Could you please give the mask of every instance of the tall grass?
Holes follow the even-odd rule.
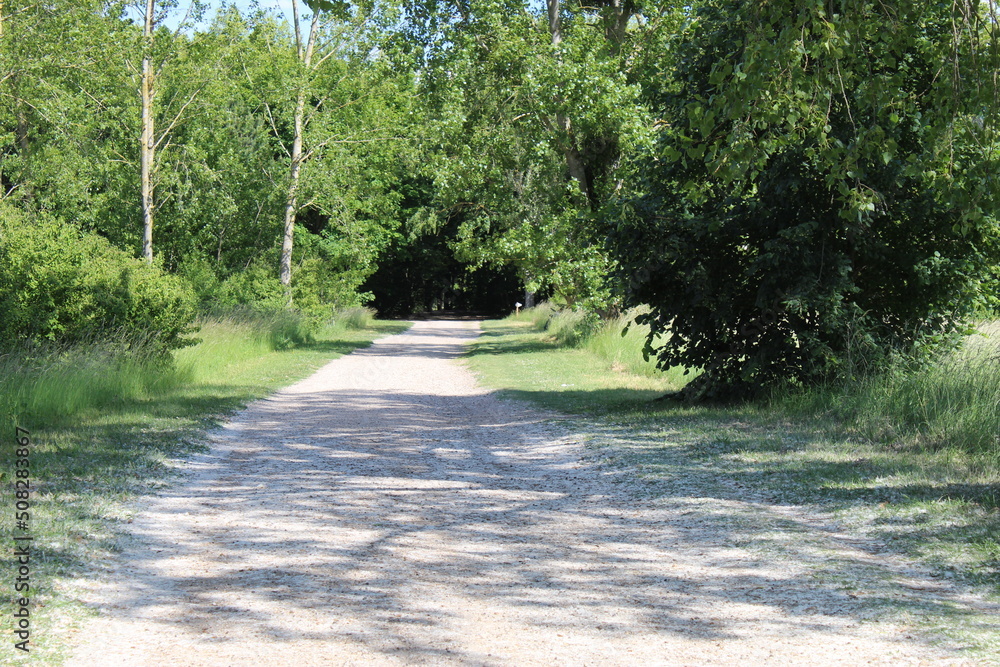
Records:
[[[199,344],[175,351],[172,356],[146,352],[141,345],[123,338],[104,340],[76,346],[24,346],[12,348],[0,356],[0,420],[7,426],[19,418],[43,422],[59,422],[93,409],[156,398],[183,385],[210,379],[221,369],[243,360],[256,358],[268,352],[290,348],[313,340],[312,332],[302,316],[292,311],[263,314],[246,311],[203,319],[199,324]]]
[[[632,323],[636,312],[630,312],[624,315],[605,321],[586,342],[585,348],[606,360],[616,370],[623,370],[637,375],[656,376],[663,373],[656,368],[655,356],[644,360],[643,352],[648,332],[648,326]],[[627,331],[623,336],[627,326]]]
[[[543,302],[535,306],[521,310],[517,313],[510,315],[507,319],[511,321],[530,323],[535,330],[540,331],[546,330],[552,317],[559,311],[548,302]]]
[[[601,324],[599,319],[595,314],[582,310],[563,310],[553,314],[549,319],[546,328],[549,334],[561,345],[569,347],[579,347],[588,341]]]
[[[333,321],[334,325],[356,330],[370,327],[375,318],[376,313],[373,309],[364,307],[354,307],[341,309],[334,314]]]
[[[523,310],[516,314],[509,316],[509,320],[513,321],[530,323],[535,330],[548,332],[560,345],[575,347],[584,343],[596,330],[599,326],[600,322],[597,316],[584,310],[559,309],[547,302]]]
[[[611,370],[652,378],[668,380],[674,385],[680,386],[694,377],[698,373],[685,375],[684,368],[673,368],[666,371],[657,370],[655,357],[644,359],[643,352],[649,328],[645,325],[638,325],[633,321],[642,309],[633,309],[619,316],[603,320],[591,313],[578,310],[559,310],[547,302],[537,305],[507,319],[514,321],[530,323],[536,330],[545,331],[561,346],[581,348],[595,355],[607,363]]]
[[[992,459],[994,465],[1000,465],[1000,342],[996,337],[1000,332],[1000,325],[994,323],[981,328],[984,334],[969,336],[962,348],[944,355],[934,363],[915,367],[899,364],[883,373],[858,381],[841,390],[832,400],[833,411],[855,424],[860,433],[871,439],[899,447],[915,446],[936,449],[955,449]]]
[[[92,408],[146,398],[174,388],[190,379],[190,375],[170,362],[169,357],[146,354],[119,344],[105,343],[65,348],[51,347],[30,347],[15,348],[0,357],[0,407],[6,408],[6,421],[22,416],[47,421],[56,421],[73,416]]]
[[[286,348],[288,338],[282,334],[280,325],[270,326],[272,322],[251,318],[226,317],[205,319],[199,322],[199,343],[195,346],[176,351],[174,357],[176,366],[190,376],[192,382],[203,382],[215,376],[221,370],[248,359],[253,359],[269,352]]]

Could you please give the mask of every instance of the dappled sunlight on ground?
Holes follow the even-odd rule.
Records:
[[[875,623],[851,574],[862,567],[876,578],[910,582],[915,605],[944,598],[915,592],[931,582],[899,561],[878,558],[819,519],[787,508],[720,494],[680,480],[672,497],[643,501],[620,483],[618,471],[583,461],[578,438],[522,404],[497,400],[452,361],[478,329],[474,322],[421,322],[414,329],[332,363],[311,378],[251,406],[221,431],[211,452],[196,457],[188,480],[153,500],[134,524],[136,538],[113,587],[94,585],[90,596],[110,617],[99,621],[99,637],[81,647],[71,664],[165,664],[218,664],[293,655],[297,664],[707,664],[742,663],[885,664],[947,658],[897,626]]]

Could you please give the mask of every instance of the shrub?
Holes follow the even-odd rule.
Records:
[[[285,290],[277,276],[276,268],[263,261],[257,261],[252,263],[242,271],[234,274],[222,281],[218,288],[218,295],[214,306],[223,312],[244,309],[248,311],[271,312],[282,310],[288,305]]]
[[[200,311],[207,311],[217,307],[219,301],[221,282],[211,262],[206,259],[198,257],[187,257],[178,267],[177,274],[187,280],[196,297]]]
[[[244,270],[229,276],[217,286],[217,295],[207,312],[224,313],[241,308],[247,308],[260,313],[272,313],[293,310],[308,321],[307,326],[313,331],[331,322],[336,306],[357,307],[365,296],[351,292],[350,275],[327,268],[321,259],[314,257],[305,257],[297,260],[293,268],[291,291],[293,307],[289,308],[288,292],[277,277],[277,262],[267,255],[252,263]],[[186,270],[191,274],[197,275],[198,269],[197,264]]]
[[[188,334],[194,317],[194,298],[185,281],[165,273],[155,266],[113,247],[105,239],[43,216],[27,221],[24,215],[6,207],[0,207],[0,309],[4,315],[0,320],[0,340],[69,343],[98,340],[109,335],[131,346],[169,350],[189,344]]]
[[[827,15],[823,3],[782,0],[764,3],[705,1],[669,53],[677,66],[663,69],[668,81],[655,109],[664,122],[654,149],[637,161],[635,195],[613,223],[610,241],[630,305],[649,304],[654,310],[643,318],[661,338],[658,351],[661,366],[688,365],[706,371],[686,393],[690,399],[748,397],[780,384],[820,384],[852,373],[849,354],[862,356],[874,370],[898,354],[924,353],[947,342],[990,289],[998,242],[995,131],[995,85],[975,82],[980,73],[996,70],[974,60],[977,18],[956,23],[954,3],[845,3],[841,12]],[[954,58],[942,69],[941,54]],[[974,15],[977,2],[963,6]]]

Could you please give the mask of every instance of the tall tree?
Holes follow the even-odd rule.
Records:
[[[425,35],[420,48],[426,59],[421,76],[431,121],[427,142],[443,147],[435,161],[442,208],[447,216],[462,215],[464,225],[456,250],[474,265],[514,264],[529,289],[546,291],[571,304],[586,300],[603,309],[615,301],[605,281],[609,269],[598,212],[618,189],[621,151],[646,141],[650,133],[637,79],[633,37],[649,28],[631,21],[637,10],[631,3],[605,2],[572,3],[549,0],[544,10],[525,2],[472,6],[469,12],[452,11],[450,3],[422,5],[409,16],[413,32]],[[649,2],[649,16],[672,12],[672,2]]]
[[[283,231],[279,275],[281,283],[285,286],[291,301],[291,282],[293,242],[299,181],[303,158],[303,127],[307,89],[306,81],[301,81],[297,88],[293,120],[293,133],[283,226]],[[322,8],[318,2],[314,8],[307,38],[304,44],[300,24],[298,0],[292,0],[296,55],[307,75],[313,70],[313,54],[320,26]]]
[[[388,240],[387,228],[397,225],[394,206],[401,196],[391,191],[400,170],[410,163],[407,135],[398,128],[407,121],[412,91],[412,77],[407,71],[394,71],[380,48],[377,25],[384,20],[379,7],[350,8],[337,3],[308,3],[314,13],[305,19],[297,3],[290,35],[277,26],[259,26],[253,39],[260,42],[243,61],[243,76],[256,97],[260,111],[285,162],[278,271],[286,302],[293,300],[301,307],[300,296],[306,281],[331,293],[345,294],[348,283],[356,287],[374,270],[373,261]]]
[[[157,46],[156,32],[158,27],[170,11],[176,8],[176,0],[165,0],[158,9],[156,0],[144,0],[142,7],[143,27],[141,50],[142,54],[139,89],[141,108],[140,155],[140,181],[143,224],[142,255],[149,262],[153,262],[153,238],[154,216],[156,208],[155,195],[157,164],[157,151],[168,138],[189,106],[200,93],[201,88],[197,87],[178,108],[162,108],[165,113],[175,113],[157,137],[155,130],[157,112],[157,78],[175,51],[171,49],[161,49],[162,57],[159,63],[155,62]],[[198,0],[192,0],[172,36],[172,41],[179,40],[183,29],[191,26],[194,20],[200,16],[202,8]]]
[[[153,259],[153,236],[154,208],[152,174],[154,167],[156,149],[154,115],[153,109],[155,93],[152,57],[155,24],[155,0],[146,0],[145,5],[143,29],[143,51],[140,89],[141,109],[140,162],[141,201],[143,222],[142,256],[150,263]]]

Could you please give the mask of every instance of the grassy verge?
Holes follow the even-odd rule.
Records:
[[[375,322],[360,330],[345,324],[325,329],[309,341],[291,345],[286,324],[232,318],[203,321],[198,345],[178,351],[173,365],[127,360],[101,349],[52,351],[31,361],[12,357],[1,359],[0,401],[18,408],[17,425],[30,431],[31,534],[31,664],[59,664],[65,636],[87,612],[59,583],[65,577],[107,568],[121,545],[124,525],[130,520],[130,500],[168,484],[177,469],[176,461],[202,448],[205,431],[235,410],[313,372],[327,361],[369,344],[376,337],[405,330],[407,323]],[[3,439],[4,522],[0,527],[0,538],[8,546],[17,532],[13,514],[14,424],[6,418]],[[6,558],[1,613],[9,620],[16,601],[13,564]],[[0,656],[15,656],[10,620],[4,623]]]
[[[914,372],[906,380],[883,378],[849,395],[783,396],[768,405],[725,408],[680,406],[650,399],[680,387],[685,378],[672,372],[658,377],[635,371],[592,346],[566,347],[526,319],[484,323],[484,335],[470,348],[469,364],[485,383],[508,395],[574,416],[573,428],[587,431],[597,457],[627,473],[639,492],[668,500],[710,498],[769,506],[803,505],[854,535],[874,554],[885,548],[914,558],[943,582],[974,589],[996,601],[1000,592],[1000,473],[994,450],[950,445],[929,415],[937,411],[946,417],[960,409],[953,395],[951,411],[932,409],[933,397],[944,385],[930,382],[941,370],[923,369],[928,378],[919,392],[908,385],[919,381]],[[918,599],[900,597],[898,586],[890,583],[866,596],[874,612],[917,624],[980,657],[1000,655],[1000,627],[989,616],[977,616],[929,596]],[[826,582],[840,577],[849,591],[854,573],[840,566],[816,574]],[[923,406],[923,411],[888,409],[909,395],[909,405]],[[957,382],[953,368],[942,375]]]

